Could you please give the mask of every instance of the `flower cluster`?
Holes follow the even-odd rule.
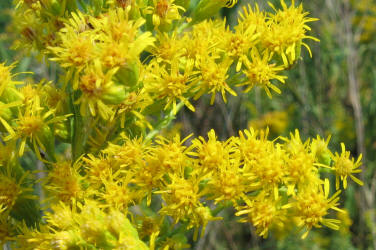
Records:
[[[89,1],[17,0],[13,26],[20,36],[14,47],[36,52],[39,57],[59,66],[60,79],[56,82],[42,80],[38,83],[17,81],[12,72],[14,65],[0,64],[0,242],[10,241],[17,247],[24,249],[148,249],[146,242],[151,249],[179,249],[187,247],[186,232],[193,229],[195,240],[200,230],[202,235],[208,222],[223,219],[217,214],[227,207],[233,207],[240,222],[252,223],[259,235],[265,237],[272,231],[300,228],[304,239],[312,228],[324,226],[338,230],[340,221],[331,217],[330,210],[342,211],[339,207],[340,183],[346,189],[348,177],[359,184],[363,183],[353,175],[360,172],[361,158],[353,159],[343,144],[341,153],[332,153],[328,148],[329,139],[318,138],[302,142],[298,130],[288,138],[268,139],[268,130],[247,129],[224,141],[219,140],[212,129],[205,138],[182,137],[178,134],[169,139],[158,134],[167,126],[183,106],[195,112],[192,100],[209,94],[212,105],[219,92],[225,103],[229,95],[237,96],[236,87],[243,87],[245,92],[261,86],[270,98],[273,92],[282,93],[277,84],[287,81],[284,72],[300,59],[302,45],[310,51],[305,39],[318,40],[306,34],[310,29],[307,23],[317,20],[308,17],[302,6],[288,5],[281,0],[281,10],[272,5],[273,12],[261,11],[258,6],[244,8],[236,26],[230,28],[224,19],[212,19],[222,7],[234,7],[236,0],[203,0],[190,9],[188,0],[93,0]],[[330,181],[320,173],[326,170],[336,176],[336,192],[330,193]]]

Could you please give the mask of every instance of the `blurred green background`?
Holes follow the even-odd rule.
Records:
[[[343,141],[354,157],[363,153],[363,172],[360,177],[366,184],[362,187],[351,184],[343,194],[341,207],[347,208],[348,214],[341,216],[343,227],[338,231],[325,229],[313,230],[305,240],[300,240],[298,233],[283,238],[276,234],[269,235],[268,239],[260,239],[251,226],[237,223],[230,210],[221,214],[225,219],[208,225],[204,236],[196,242],[191,242],[192,249],[362,249],[376,249],[376,91],[376,0],[317,0],[303,2],[304,9],[313,17],[320,18],[318,22],[311,23],[312,31],[309,35],[320,38],[320,43],[308,41],[313,53],[312,59],[304,48],[302,58],[288,73],[288,79],[285,85],[280,87],[282,94],[269,99],[264,92],[256,89],[248,94],[239,93],[238,97],[230,99],[227,105],[220,98],[216,98],[216,102],[212,107],[204,97],[194,103],[197,111],[193,113],[185,109],[179,114],[175,128],[181,130],[183,134],[205,135],[212,127],[222,139],[237,134],[237,131],[252,126],[258,128],[269,127],[271,139],[280,135],[287,136],[296,128],[300,130],[302,139],[319,136],[324,137],[331,135],[330,147],[334,150],[340,151],[339,145]],[[26,55],[9,49],[15,36],[7,25],[11,17],[11,0],[0,0],[0,61],[18,62],[15,72],[35,71],[34,78],[46,77],[54,81],[56,69],[44,66],[30,55]],[[239,0],[238,4],[232,9],[226,9],[221,12],[232,25],[236,23],[238,11],[245,5],[258,3],[261,9],[270,8],[266,1]],[[269,1],[278,6],[280,1]]]

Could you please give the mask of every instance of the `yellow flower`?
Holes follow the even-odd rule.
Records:
[[[284,0],[281,0],[282,10],[277,10],[269,1],[269,5],[273,8],[276,13],[271,15],[267,22],[267,28],[261,36],[263,45],[271,51],[279,54],[282,58],[285,67],[287,67],[295,61],[300,54],[300,46],[303,45],[308,49],[310,56],[312,56],[311,50],[307,44],[303,42],[303,39],[311,39],[315,41],[319,41],[318,39],[304,34],[311,29],[306,23],[319,20],[316,18],[311,18],[305,17],[310,13],[306,12],[303,12],[303,7],[301,3],[298,7],[295,7],[295,1],[293,0],[290,7],[287,7]]]
[[[284,160],[285,152],[280,144],[275,145],[272,141],[267,140],[268,130],[259,132],[252,129],[248,130],[244,130],[244,134],[240,130],[239,135],[239,148],[244,165],[243,170],[244,176],[248,177],[255,187],[260,184],[263,190],[273,193],[276,200],[279,198],[279,186],[285,181],[286,169],[286,164]]]
[[[146,164],[145,160],[145,156],[150,153],[150,149],[148,144],[144,142],[142,137],[138,138],[129,139],[125,134],[121,134],[122,141],[123,141],[122,145],[117,145],[110,142],[107,148],[102,151],[107,157],[103,160],[110,158],[113,160],[111,166],[115,171],[117,168],[125,170],[134,169],[144,168]]]
[[[145,11],[145,14],[152,14],[152,20],[154,27],[154,29],[164,29],[169,28],[169,24],[170,26],[174,20],[177,20],[181,18],[179,11],[185,12],[184,8],[178,5],[174,4],[174,0],[153,0],[153,6],[149,6]]]
[[[151,149],[151,157],[155,159],[163,170],[162,169],[163,173],[179,174],[183,174],[186,167],[190,167],[189,160],[188,162],[188,155],[192,154],[190,152],[191,148],[183,145],[192,135],[192,134],[182,139],[181,139],[179,134],[176,134],[172,140],[169,140],[161,136],[157,136],[156,142],[158,146]]]
[[[246,30],[251,29],[251,30],[255,29],[255,33],[258,34],[263,34],[267,26],[266,23],[266,14],[258,9],[260,8],[259,7],[257,3],[255,3],[255,7],[252,9],[251,5],[243,6],[243,12],[239,12],[239,16],[238,23],[239,23],[236,27],[236,29],[239,29],[243,31],[241,32],[246,32]]]
[[[94,197],[98,196],[102,200],[104,201],[101,207],[108,208],[114,208],[120,211],[126,211],[130,205],[133,205],[142,198],[137,194],[140,192],[137,192],[131,188],[133,181],[133,177],[131,173],[127,172],[126,176],[119,178],[120,172],[117,172],[113,175],[111,174],[108,179],[102,179],[103,184],[105,189],[98,192],[97,190],[93,190]]]
[[[1,63],[0,66],[0,100],[5,101],[3,98],[4,91],[9,88],[13,88],[14,89],[16,85],[22,84],[22,82],[14,81],[12,78],[16,75],[12,75],[11,72],[11,71],[15,66],[15,64],[9,65],[11,66],[6,66],[5,63]]]
[[[145,80],[147,91],[155,94],[158,99],[166,98],[166,103],[164,107],[165,110],[172,106],[172,110],[175,115],[177,112],[177,100],[182,101],[191,111],[195,111],[194,107],[191,104],[188,99],[189,93],[192,87],[191,87],[195,82],[195,73],[193,70],[193,60],[188,60],[185,64],[181,65],[178,59],[174,59],[169,67],[165,66],[161,66],[157,63],[151,63],[149,68],[150,72]],[[184,68],[184,72],[182,74],[181,68]]]
[[[236,66],[236,72],[239,72],[241,68],[243,63],[246,59],[248,54],[249,49],[253,47],[257,44],[257,40],[260,35],[257,31],[255,25],[251,25],[245,29],[240,28],[237,26],[234,33],[230,31],[223,34],[226,40],[225,45],[225,49],[228,54],[228,56],[234,59],[234,61],[237,61]]]
[[[34,151],[40,160],[42,160],[40,153],[40,149],[47,153],[51,158],[54,158],[54,138],[52,130],[51,125],[65,120],[70,115],[58,116],[54,116],[54,110],[47,111],[41,107],[39,102],[39,98],[35,97],[36,101],[25,107],[25,110],[23,114],[20,112],[13,131],[13,129],[9,131],[9,135],[4,138],[5,141],[21,139],[21,143],[19,149],[19,155],[22,156],[24,152],[27,141],[32,145]]]
[[[244,206],[240,206],[236,209],[239,210],[234,214],[237,216],[246,215],[247,217],[239,219],[239,222],[245,223],[250,222],[256,229],[257,234],[265,238],[267,237],[270,228],[276,225],[284,225],[286,220],[286,208],[289,206],[281,206],[279,200],[276,200],[268,196],[265,192],[261,192],[249,202]]]
[[[246,193],[255,190],[257,186],[250,182],[248,177],[242,174],[239,161],[232,161],[232,165],[231,162],[224,166],[220,166],[217,172],[214,172],[211,177],[206,188],[210,199],[214,199],[215,203],[218,203],[222,201],[230,201],[235,204],[239,199],[243,198]]]
[[[315,163],[315,159],[313,154],[309,152],[309,146],[308,141],[304,143],[301,140],[298,129],[297,131],[296,129],[295,134],[290,133],[290,139],[284,138],[281,139],[285,141],[284,145],[284,149],[286,150],[285,160],[286,164],[286,173],[285,182],[288,188],[287,194],[294,196],[296,192],[295,188],[302,189],[314,187],[318,185],[321,181],[318,176],[318,170],[314,163]]]
[[[30,173],[26,172],[19,177],[15,172],[10,169],[9,164],[6,168],[5,173],[0,172],[0,206],[5,210],[11,211],[17,200],[22,199],[35,199],[38,197],[32,194],[33,188],[27,185],[27,179],[29,178],[29,174]]]
[[[52,169],[48,172],[47,176],[42,179],[43,186],[47,192],[48,196],[47,202],[51,199],[54,203],[64,202],[63,203],[69,204],[72,199],[76,199],[83,198],[84,192],[83,193],[82,182],[83,178],[80,174],[81,163],[79,162],[74,163],[71,167],[71,162],[67,161],[63,161],[52,164]]]
[[[220,168],[224,168],[229,162],[231,158],[232,158],[236,151],[234,142],[232,138],[228,139],[225,143],[218,140],[214,130],[212,128],[208,134],[208,140],[206,140],[201,136],[200,136],[192,141],[192,146],[191,146],[194,151],[190,152],[191,156],[197,157],[200,171],[204,174],[219,171]]]
[[[82,158],[82,160],[85,164],[84,166],[86,170],[86,175],[85,179],[90,183],[91,187],[95,189],[101,187],[103,184],[103,180],[110,178],[112,172],[114,172],[119,169],[115,167],[112,160],[108,157],[104,157],[103,155],[98,155],[96,158],[93,154],[88,154],[87,156]]]
[[[125,90],[124,86],[117,84],[113,81],[113,78],[118,69],[119,68],[113,68],[107,71],[103,69],[100,61],[96,59],[90,67],[87,67],[83,74],[80,78],[78,87],[81,92],[81,96],[75,101],[75,104],[80,104],[80,112],[82,116],[86,116],[88,113],[93,116],[100,115],[101,119],[108,120],[112,116],[113,112],[111,105],[120,104],[125,98]]]
[[[330,166],[331,160],[331,153],[329,149],[328,150],[328,146],[331,136],[327,136],[329,137],[325,140],[323,139],[319,136],[317,136],[317,138],[312,140],[312,141],[310,144],[310,148],[312,153],[320,164],[325,164],[329,166]]]
[[[334,156],[333,157],[333,161],[334,163],[332,167],[336,174],[336,189],[339,189],[339,180],[343,181],[343,186],[345,190],[347,187],[347,177],[349,177],[354,181],[360,185],[363,185],[363,182],[357,178],[352,174],[357,173],[359,173],[363,170],[359,169],[358,168],[362,165],[361,158],[362,160],[362,155],[360,155],[356,161],[352,157],[350,160],[350,152],[346,151],[344,143],[341,143],[341,147],[342,151],[340,155],[336,152]]]
[[[254,86],[258,86],[263,87],[265,91],[270,99],[272,97],[271,93],[269,89],[273,90],[279,94],[281,93],[280,89],[271,83],[271,80],[277,80],[284,84],[286,76],[278,75],[278,72],[283,70],[283,66],[277,66],[274,64],[269,63],[271,59],[272,55],[268,51],[264,51],[262,58],[256,46],[251,51],[251,61],[247,57],[244,61],[245,68],[243,71],[247,78],[247,80],[243,83],[237,85],[240,86],[247,86],[244,92],[249,92]]]
[[[155,39],[150,32],[139,32],[146,21],[142,18],[138,18],[135,20],[130,20],[130,16],[129,9],[115,8],[117,9],[111,10],[107,13],[102,15],[98,18],[91,20],[95,29],[98,30],[98,35],[103,44],[97,44],[101,49],[102,58],[107,66],[120,66],[125,65],[134,60],[138,60],[140,53],[148,47],[154,44]]]
[[[9,213],[4,212],[0,212],[0,244],[6,244],[8,241],[15,240],[14,233],[16,229],[12,222],[13,220],[9,215]],[[1,202],[0,204],[0,209],[1,207]]]
[[[77,30],[77,27],[73,27],[66,23],[66,27],[60,30],[58,34],[60,38],[60,43],[56,46],[52,47],[48,47],[53,55],[49,60],[56,61],[64,68],[69,68],[67,73],[66,80],[70,80],[70,76],[75,72],[74,79],[77,77],[78,73],[82,71],[88,63],[98,56],[98,51],[96,46],[96,42],[98,38],[96,34],[91,30]],[[77,90],[77,81],[73,80],[73,88]]]
[[[47,107],[56,111],[57,114],[63,114],[65,110],[66,112],[67,98],[67,94],[61,89],[53,85],[52,82],[48,82],[42,86],[40,93],[41,97],[41,101],[46,104]]]
[[[328,214],[328,210],[331,209],[342,212],[342,210],[337,207],[338,205],[340,190],[338,191],[329,198],[329,180],[325,178],[324,187],[324,191],[321,184],[314,188],[310,188],[305,190],[297,195],[294,205],[297,215],[299,219],[298,226],[305,227],[307,231],[302,235],[303,240],[307,236],[310,230],[314,227],[320,228],[322,224],[323,225],[335,230],[338,230],[340,221],[336,219],[323,218]]]
[[[200,72],[199,80],[193,91],[197,91],[193,99],[197,99],[205,93],[211,94],[210,104],[214,104],[215,97],[217,92],[220,92],[225,103],[227,102],[226,93],[227,92],[234,96],[237,96],[236,92],[228,85],[227,80],[229,76],[228,71],[232,63],[232,59],[227,58],[220,62],[216,62],[216,59],[212,57],[203,57],[199,63],[199,74]]]
[[[200,177],[196,176],[192,176],[188,179],[175,175],[170,175],[170,183],[167,183],[165,188],[161,191],[157,191],[154,193],[160,194],[165,203],[159,211],[159,214],[171,216],[173,219],[175,224],[182,220],[184,221],[188,221],[188,228],[201,226],[200,222],[202,221],[202,211],[196,208],[202,207],[200,200],[202,193],[199,187]]]
[[[199,65],[202,60],[203,62],[205,57],[211,56],[216,58],[219,57],[219,53],[224,51],[224,44],[223,33],[226,32],[225,26],[225,22],[222,20],[210,20],[194,25],[191,32],[185,32],[182,39],[183,43],[183,56],[195,60],[195,66]],[[203,36],[206,39],[202,39]]]
[[[185,45],[181,37],[179,37],[176,31],[175,31],[170,34],[163,32],[159,32],[155,35],[157,39],[155,47],[151,47],[150,49],[152,54],[155,55],[158,63],[165,62],[167,62],[171,64],[171,61],[177,61],[173,59],[175,59],[180,57],[185,53],[184,48]]]

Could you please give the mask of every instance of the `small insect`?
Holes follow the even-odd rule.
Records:
[[[237,2],[237,0],[229,0],[227,1],[225,6],[228,8],[232,8]]]

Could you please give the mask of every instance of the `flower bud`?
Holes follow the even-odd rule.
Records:
[[[113,84],[103,95],[101,99],[107,104],[114,104],[112,105],[120,104],[126,97],[125,87],[121,85],[119,85]]]
[[[192,14],[192,24],[195,23],[202,21],[211,17],[218,13],[221,8],[226,7],[231,8],[238,1],[236,0],[201,0],[194,10]]]
[[[139,68],[137,63],[136,62],[133,62],[129,63],[125,66],[122,67],[117,71],[116,76],[119,81],[120,84],[131,87],[138,83],[139,75]]]

